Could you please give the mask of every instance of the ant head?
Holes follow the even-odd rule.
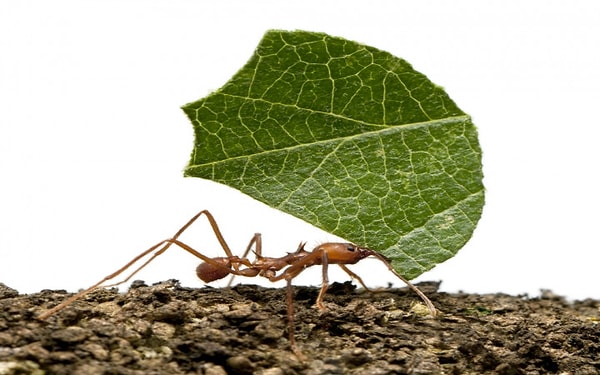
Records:
[[[363,259],[370,256],[374,256],[379,259],[384,261],[385,262],[389,262],[389,259],[376,251],[368,248],[349,243],[347,248],[348,250],[358,252],[359,255],[360,253],[360,259]]]
[[[326,252],[329,262],[333,264],[337,263],[346,264],[353,264],[373,254],[375,251],[350,243],[335,243],[323,243],[314,250],[321,250]]]
[[[363,258],[368,256],[371,254],[372,250],[360,246],[352,243],[342,243],[341,245],[345,246],[346,251],[347,251],[360,254]]]

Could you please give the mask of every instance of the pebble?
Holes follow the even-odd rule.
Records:
[[[342,355],[342,360],[348,364],[352,366],[359,366],[368,362],[371,360],[371,356],[369,352],[362,348],[355,348],[351,350],[345,350]]]
[[[90,330],[86,329],[76,326],[72,326],[52,332],[50,336],[54,339],[62,342],[69,343],[75,343],[83,341],[90,336],[91,332]]]
[[[252,363],[247,357],[243,356],[234,356],[227,359],[226,363],[229,368],[235,373],[241,375],[248,374],[248,375],[253,373],[253,369],[254,367]]]
[[[154,322],[151,329],[152,329],[153,334],[157,336],[158,338],[166,340],[172,338],[175,333],[176,329],[172,324],[170,324],[162,322]]]
[[[276,367],[272,368],[263,370],[260,374],[263,375],[283,375],[285,374],[282,368],[278,367]]]
[[[31,361],[8,361],[6,362],[0,362],[0,375],[20,374],[44,375],[45,372],[39,368],[39,365]]]
[[[227,375],[227,373],[223,367],[216,365],[212,366],[211,366],[204,369],[204,374],[207,375]]]
[[[270,340],[274,340],[278,339],[282,337],[284,333],[283,329],[270,323],[267,321],[259,323],[255,328],[254,332],[259,336],[264,339]]]
[[[252,309],[248,308],[243,308],[239,309],[233,310],[223,313],[223,316],[231,320],[239,320],[244,319],[248,317],[253,313]]]
[[[109,352],[101,345],[97,343],[89,342],[80,346],[80,348],[90,353],[94,358],[98,360],[103,361],[107,360],[109,357]]]
[[[2,283],[0,283],[0,299],[3,299],[17,297],[19,294],[17,290],[13,289]]]
[[[111,337],[116,336],[118,332],[118,329],[116,325],[108,321],[100,319],[92,319],[87,323],[87,327],[100,336]]]

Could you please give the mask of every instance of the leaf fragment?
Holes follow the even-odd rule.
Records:
[[[248,63],[220,89],[206,97],[182,107],[194,125],[195,134],[194,148],[185,175],[213,180],[233,187],[271,206],[293,215],[342,238],[379,251],[390,259],[399,273],[411,279],[453,256],[470,238],[482,212],[484,195],[481,153],[476,129],[469,116],[459,109],[444,91],[412,68],[409,63],[386,52],[354,42],[320,33],[272,30],[267,32]]]

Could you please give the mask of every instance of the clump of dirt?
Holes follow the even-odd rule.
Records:
[[[175,279],[150,286],[136,281],[127,293],[121,294],[114,289],[102,289],[92,293],[44,321],[36,319],[39,314],[71,295],[63,291],[46,290],[31,295],[22,295],[0,283],[0,374],[246,374],[278,375],[293,374],[531,374],[600,374],[600,301],[588,300],[570,303],[547,292],[540,298],[517,297],[500,294],[488,295],[437,293],[437,283],[423,283],[419,285],[442,313],[436,318],[427,315],[414,294],[404,289],[389,289],[376,293],[363,293],[350,283],[332,284],[325,298],[326,312],[313,308],[319,288],[295,287],[296,338],[305,358],[298,358],[288,346],[285,290],[243,285],[222,289],[206,287],[198,289],[181,287]]]

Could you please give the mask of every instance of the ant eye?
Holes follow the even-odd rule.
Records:
[[[354,245],[350,244],[348,244],[346,248],[347,248],[348,251],[354,252],[356,249]]]

